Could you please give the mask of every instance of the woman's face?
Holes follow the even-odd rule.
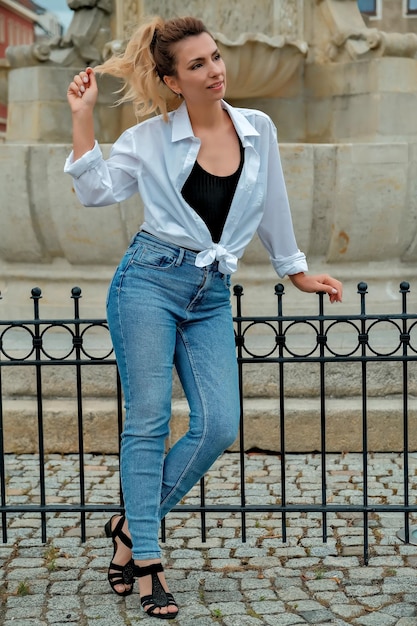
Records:
[[[203,33],[187,37],[174,45],[174,52],[176,60],[176,76],[165,76],[164,79],[169,88],[175,92],[180,93],[189,104],[203,104],[213,101],[217,101],[224,97],[226,86],[226,70],[224,62],[218,50],[216,43],[208,33]]]

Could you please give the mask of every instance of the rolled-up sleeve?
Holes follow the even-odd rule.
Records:
[[[102,152],[96,140],[94,146],[94,147],[83,155],[78,160],[74,161],[74,154],[73,149],[65,161],[64,172],[70,174],[74,178],[79,178],[84,172],[97,166],[103,158]]]
[[[80,202],[86,206],[105,206],[125,200],[138,191],[138,178],[141,167],[139,159],[134,154],[131,135],[126,131],[112,147],[109,158],[105,160],[97,141],[92,149],[74,161],[72,151],[67,158],[64,167],[64,172],[72,176],[74,189]]]

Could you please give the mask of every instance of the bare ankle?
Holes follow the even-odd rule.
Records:
[[[134,563],[139,567],[144,567],[161,562],[161,559],[156,559],[136,560],[135,558]]]

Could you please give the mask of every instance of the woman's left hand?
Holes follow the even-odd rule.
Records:
[[[296,287],[302,291],[312,293],[324,292],[328,294],[331,303],[342,301],[342,297],[343,287],[341,282],[326,274],[309,275],[302,272],[295,274],[289,276],[290,280]]]

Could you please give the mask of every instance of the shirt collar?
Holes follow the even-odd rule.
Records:
[[[172,142],[179,141],[190,137],[194,137],[194,135],[185,102],[183,102],[172,114]],[[258,136],[259,133],[239,110],[222,100],[221,103],[223,108],[228,111],[234,125],[237,133],[243,145],[245,145],[245,137],[252,136]]]

